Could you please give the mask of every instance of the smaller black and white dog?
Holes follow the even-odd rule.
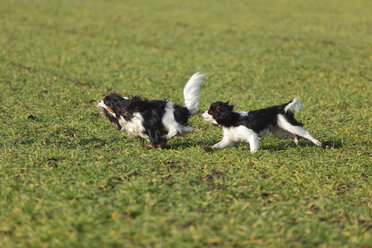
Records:
[[[136,96],[129,98],[120,96],[116,94],[107,95],[103,100],[99,102],[97,106],[101,112],[112,124],[118,131],[126,131],[130,137],[138,137],[151,143],[150,147],[165,148],[166,141],[177,135],[182,135],[194,131],[188,124],[188,119],[197,109],[199,102],[199,89],[205,75],[198,72],[191,77],[185,86],[183,91],[184,95],[185,106],[176,105],[167,100],[146,100]]]
[[[298,136],[308,139],[316,145],[320,147],[323,146],[321,142],[313,137],[311,135],[308,131],[304,129],[303,124],[297,121],[294,117],[292,110],[298,111],[302,108],[302,104],[294,98],[294,100],[279,106],[274,106],[249,112],[237,111],[233,111],[234,106],[221,102],[216,102],[210,105],[209,109],[203,113],[203,119],[216,125],[222,126],[223,132],[223,139],[218,143],[210,147],[216,149],[221,149],[233,146],[237,142],[244,142],[249,143],[251,153],[255,153],[259,148],[259,143],[261,138],[267,135],[271,132],[274,136],[283,139],[288,138],[293,139],[296,145],[298,145]]]

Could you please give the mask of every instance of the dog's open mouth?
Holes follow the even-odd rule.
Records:
[[[101,106],[98,106],[99,111],[109,120],[116,129],[120,131],[121,130],[121,126],[118,121],[108,110]]]

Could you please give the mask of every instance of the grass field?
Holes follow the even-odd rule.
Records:
[[[206,246],[229,247],[372,247],[371,91],[372,71],[372,1],[323,0],[309,1],[286,0],[270,1],[174,1],[64,0],[10,1],[0,0],[0,218],[0,247],[199,247]],[[206,153],[201,146],[214,144],[222,138],[221,129],[201,120],[201,116],[193,116],[190,121],[195,130],[193,134],[172,139],[167,150],[145,150],[140,147],[141,142],[116,131],[96,108],[96,103],[111,91],[126,95],[138,94],[151,99],[166,99],[183,104],[182,88],[196,70],[208,74],[201,90],[200,112],[216,100],[229,101],[239,110],[250,110],[286,102],[296,96],[305,106],[296,116],[313,135],[327,144],[324,150],[302,140],[297,148],[292,141],[268,137],[262,140],[262,149],[252,156],[244,143],[229,149]]]

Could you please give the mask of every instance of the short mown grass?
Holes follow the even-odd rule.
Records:
[[[229,247],[372,247],[371,130],[372,32],[371,1],[294,1],[171,1],[68,0],[60,1],[1,1],[0,19],[0,247],[197,247],[206,246]],[[251,156],[247,145],[241,144],[229,149],[206,153],[201,146],[213,144],[221,139],[221,129],[204,122],[197,114],[189,121],[196,130],[192,135],[171,139],[166,150],[147,150],[141,148],[141,142],[115,130],[96,108],[96,102],[112,91],[125,95],[139,94],[150,99],[168,99],[177,103],[183,103],[182,88],[196,70],[208,74],[201,90],[200,111],[205,110],[214,100],[229,101],[239,110],[250,110],[286,102],[296,97],[304,104],[304,109],[296,116],[315,137],[326,143],[324,150],[302,140],[297,148],[291,140],[279,140],[272,137],[263,138],[259,152]]]

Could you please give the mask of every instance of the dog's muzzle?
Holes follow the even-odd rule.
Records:
[[[114,115],[115,115],[114,111],[110,108],[106,106],[103,102],[102,100],[101,102],[99,102],[97,106],[99,110],[112,124],[119,132],[121,129],[122,128],[117,119]]]

